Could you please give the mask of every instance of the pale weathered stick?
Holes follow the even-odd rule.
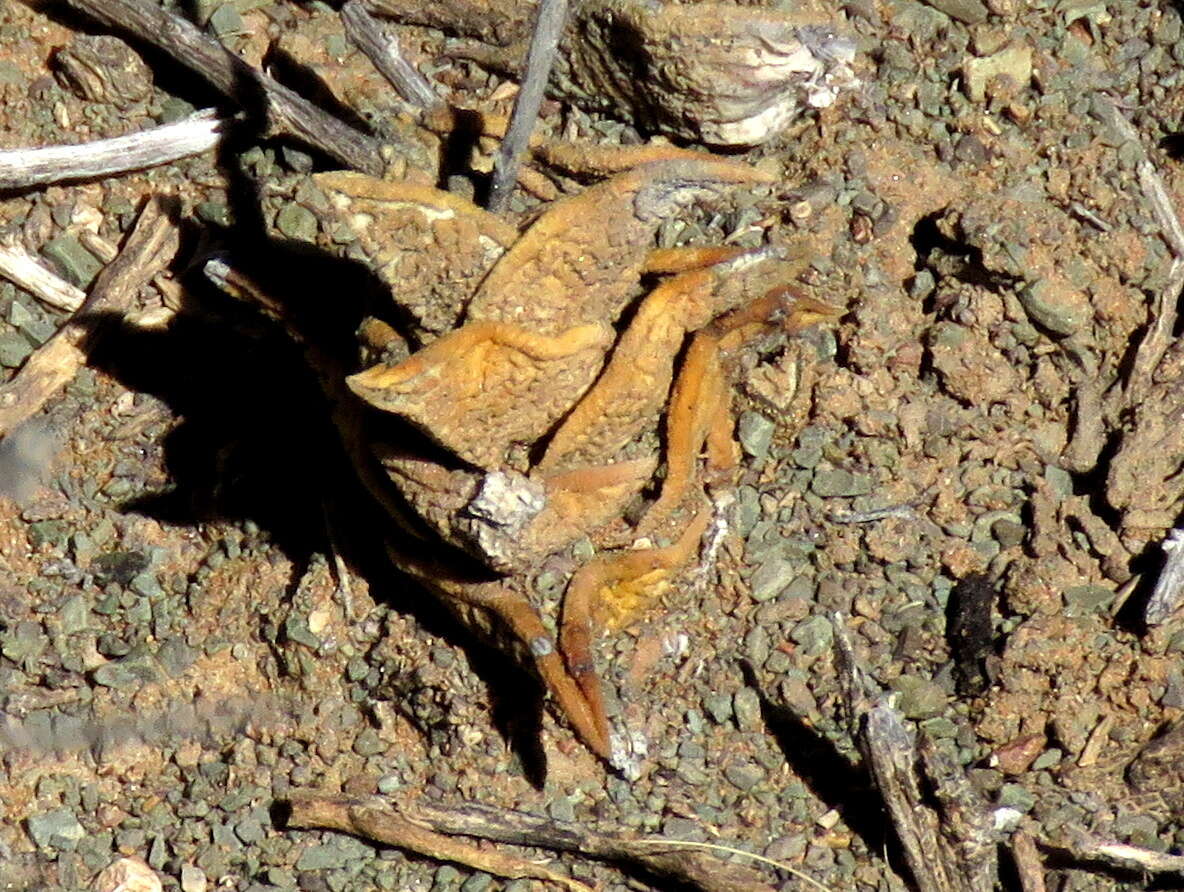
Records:
[[[209,109],[194,114],[180,121],[132,134],[80,144],[16,149],[0,151],[0,189],[19,188],[67,180],[86,179],[153,167],[207,151],[218,144],[223,123],[214,110]]]
[[[142,211],[119,256],[100,273],[84,305],[45,344],[32,354],[14,377],[0,389],[0,436],[6,435],[38,411],[53,395],[70,381],[86,359],[85,342],[102,315],[123,313],[133,300],[142,286],[171,261],[179,242],[177,228],[161,209],[157,200],[150,200]]]
[[[1153,874],[1184,874],[1184,855],[1166,854],[1149,849],[1103,839],[1080,833],[1076,840],[1066,845],[1051,841],[1046,843],[1047,847],[1066,851],[1073,858],[1085,861],[1101,862],[1122,869]]]
[[[394,36],[386,32],[381,22],[369,14],[362,0],[350,0],[342,7],[341,14],[347,36],[370,60],[375,67],[391,84],[404,100],[422,110],[444,107],[445,103],[434,91],[431,85],[403,55],[397,40]]]
[[[327,827],[346,831],[439,858],[456,861],[493,873],[493,869],[418,846],[416,833],[405,838],[405,825],[432,836],[425,838],[433,847],[457,834],[492,841],[571,852],[598,859],[636,865],[706,892],[774,892],[758,872],[695,849],[694,843],[656,838],[630,839],[622,834],[595,833],[573,822],[558,821],[521,812],[472,803],[448,809],[423,801],[405,807],[384,796],[355,799],[332,796],[306,795],[291,801],[293,817],[288,824],[300,827]],[[363,825],[357,818],[364,812],[367,816]],[[460,852],[468,856],[468,845]]]
[[[253,68],[205,35],[191,22],[144,0],[65,0],[69,6],[108,26],[125,31],[154,46],[204,78],[219,91],[239,104],[250,114],[264,113],[269,135],[283,135],[293,137],[324,152],[346,166],[377,176],[382,174],[384,167],[377,142],[365,134],[332,117],[293,91]]]
[[[1184,593],[1184,529],[1172,529],[1160,546],[1165,554],[1165,561],[1144,611],[1144,620],[1148,626],[1161,625],[1178,611],[1181,605],[1181,597]]]
[[[522,156],[528,145],[541,105],[544,93],[567,17],[568,0],[541,0],[519,92],[515,98],[509,129],[496,158],[487,209],[499,214],[506,209],[517,178]]]
[[[287,822],[290,827],[305,829],[334,829],[414,852],[434,859],[456,863],[505,878],[529,878],[549,881],[575,892],[591,892],[591,887],[549,870],[533,862],[474,846],[426,828],[408,819],[386,801],[375,797],[359,799],[310,795],[295,797],[289,801],[291,812]]]
[[[29,292],[46,303],[59,309],[76,311],[86,299],[86,294],[51,271],[13,238],[0,239],[0,275]]]
[[[629,838],[620,833],[593,832],[573,822],[555,820],[508,809],[499,809],[475,803],[453,808],[442,808],[426,801],[415,804],[415,818],[442,833],[467,835],[502,842],[573,852],[598,859],[637,864],[649,871],[708,892],[772,892],[759,873],[747,867],[722,860],[707,851],[696,850],[694,842],[656,838]]]

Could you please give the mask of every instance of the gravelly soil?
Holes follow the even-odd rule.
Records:
[[[874,680],[899,694],[899,708],[964,767],[987,807],[1011,806],[1038,837],[1063,841],[1077,828],[1165,852],[1184,845],[1179,749],[1159,746],[1128,775],[1127,766],[1184,707],[1183,638],[1171,622],[1146,632],[1138,617],[1161,561],[1158,545],[1181,511],[1180,367],[1174,345],[1142,373],[1137,361],[1173,259],[1140,184],[1140,164],[1158,174],[1180,207],[1181,10],[1170,2],[938,3],[849,2],[836,15],[860,42],[861,89],[751,156],[776,159],[785,181],[771,193],[689,215],[701,230],[663,230],[668,241],[772,218],[811,259],[801,278],[815,295],[849,308],[837,327],[754,346],[738,376],[738,435],[745,453],[733,526],[714,567],[641,624],[601,646],[621,717],[649,743],[639,779],[615,777],[553,720],[522,672],[466,635],[427,597],[386,569],[377,553],[376,516],[350,475],[304,355],[274,326],[205,286],[186,266],[225,246],[257,251],[264,265],[292,262],[294,242],[318,237],[304,175],[318,160],[280,144],[242,145],[143,174],[0,195],[0,226],[85,288],[102,265],[76,239],[85,228],[117,244],[144,194],[176,193],[184,220],[181,305],[147,289],[140,324],[107,327],[90,364],[43,413],[0,443],[0,715],[15,731],[0,740],[0,888],[81,889],[118,856],[142,857],[168,889],[531,889],[329,833],[285,831],[273,804],[294,790],[409,793],[447,802],[478,801],[581,822],[725,844],[784,863],[832,889],[892,888],[901,865],[844,726],[831,649],[833,613],[844,614]],[[0,140],[6,147],[79,141],[139,130],[214,101],[199,82],[148,52],[155,85],[113,102],[84,99],[57,77],[53,54],[89,28],[49,6],[0,5]],[[221,33],[252,62],[277,43],[276,66],[307,89],[318,79],[361,114],[402,132],[382,83],[347,45],[329,8],[241,3]],[[951,591],[983,573],[993,595],[992,641],[979,685],[956,673],[945,630]],[[0,282],[0,364],[7,379],[61,318],[12,285]],[[443,56],[438,34],[408,30],[408,50],[465,102],[506,101],[495,76]],[[580,140],[636,138],[630,130],[551,103],[543,124]],[[1050,861],[1049,889],[1132,888],[1145,879]],[[663,887],[566,856],[558,868],[608,889]],[[805,888],[787,872],[768,869],[769,884]]]

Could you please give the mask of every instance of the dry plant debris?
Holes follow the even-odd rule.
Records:
[[[634,733],[636,776],[614,776],[538,711],[539,694],[433,611],[411,584],[372,570],[375,528],[326,429],[323,396],[286,338],[187,277],[185,291],[147,269],[128,299],[142,324],[105,327],[68,383],[74,352],[0,442],[0,877],[9,888],[81,888],[135,874],[168,888],[526,889],[531,882],[409,857],[344,835],[279,827],[268,807],[309,789],[343,801],[410,791],[430,804],[478,802],[599,833],[619,831],[742,848],[836,888],[885,888],[907,870],[855,755],[831,650],[834,610],[849,616],[852,653],[880,689],[892,691],[906,737],[931,741],[950,783],[964,782],[985,806],[1023,889],[1109,889],[1173,883],[1184,841],[1178,728],[1184,703],[1176,562],[1168,558],[1184,499],[1172,419],[1179,408],[1178,298],[1184,277],[1178,123],[1184,116],[1180,9],[1158,0],[1111,4],[955,0],[812,3],[798,19],[757,7],[702,6],[698,33],[676,22],[691,4],[573,3],[552,95],[541,105],[536,140],[505,218],[456,215],[454,228],[422,229],[406,207],[399,225],[421,248],[386,257],[408,293],[407,311],[366,327],[387,365],[454,328],[484,276],[549,202],[585,194],[577,170],[663,135],[691,145],[724,143],[774,180],[767,191],[741,187],[657,223],[657,246],[777,244],[793,254],[799,287],[850,310],[839,324],[794,338],[760,335],[734,353],[739,480],[729,524],[709,527],[710,569],[604,648],[599,661],[611,714]],[[96,294],[108,244],[125,244],[147,196],[176,192],[182,231],[176,275],[230,246],[304,285],[279,294],[346,311],[352,296],[386,294],[378,246],[344,225],[311,174],[338,163],[432,188],[440,215],[479,196],[516,90],[533,4],[431,3],[429,22],[391,1],[369,5],[449,112],[421,92],[410,108],[351,45],[335,10],[279,4],[199,4],[192,11],[112,0],[77,0],[95,25],[40,4],[0,7],[0,138],[6,151],[69,146],[149,132],[209,104],[213,95],[178,68],[189,64],[240,117],[218,149],[151,170],[0,194],[3,243],[52,267],[82,293]],[[11,396],[78,327],[30,293],[42,285],[0,283],[0,383]],[[698,75],[653,76],[667,64],[702,61],[718,86],[735,82],[720,46],[745,52],[800,89],[749,95],[734,109],[685,89]],[[520,585],[548,617],[595,536],[546,557]],[[952,590],[983,574],[963,663],[983,669],[971,689],[957,686],[947,610]],[[667,882],[563,853],[549,867],[575,883],[620,889]],[[179,715],[187,702],[281,703],[202,730],[146,717]],[[642,74],[605,49],[617,41],[652,51]],[[652,463],[665,435],[650,424],[633,457]],[[770,865],[758,869],[768,885],[798,882]],[[516,454],[510,464],[526,475],[541,456]],[[938,841],[959,856],[973,832]],[[645,499],[629,507],[625,531],[644,515]]]

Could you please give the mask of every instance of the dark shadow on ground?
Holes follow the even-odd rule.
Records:
[[[760,699],[762,717],[768,731],[775,739],[792,771],[823,803],[839,812],[845,824],[862,839],[869,852],[882,853],[886,847],[895,849],[898,845],[890,830],[890,820],[884,809],[883,801],[873,787],[864,767],[837,749],[832,742],[790,709],[769,699],[760,685],[752,666],[741,663],[746,684],[756,690]],[[892,850],[888,852],[898,873],[907,870]]]

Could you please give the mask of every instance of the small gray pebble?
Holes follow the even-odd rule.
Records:
[[[733,715],[733,698],[726,694],[711,694],[703,699],[703,708],[716,724],[722,724],[730,720]]]
[[[756,731],[762,728],[761,706],[759,694],[755,689],[746,686],[738,690],[733,697],[733,708],[738,728],[743,731]]]
[[[87,833],[72,810],[64,806],[50,811],[28,816],[26,825],[29,835],[39,847],[51,847],[65,851],[72,851]]]
[[[792,582],[797,572],[794,564],[780,556],[773,556],[761,564],[753,573],[750,580],[751,594],[754,601],[761,602],[768,601],[775,597]]]
[[[901,675],[891,685],[898,694],[897,707],[905,717],[913,720],[933,717],[944,711],[948,698],[946,692],[936,683],[923,677],[911,675]]]
[[[32,346],[26,338],[14,331],[0,332],[0,365],[9,368],[18,368],[32,352]]]
[[[205,872],[199,867],[192,864],[182,864],[180,871],[180,885],[182,892],[207,892],[208,882]]]
[[[815,615],[807,618],[795,626],[790,634],[791,639],[800,646],[806,654],[813,656],[819,655],[829,650],[833,641],[833,627],[828,617]]]
[[[461,892],[487,892],[493,884],[493,878],[489,874],[483,873],[477,873],[470,876],[460,887]]]
[[[811,491],[821,497],[846,497],[866,495],[872,490],[872,480],[870,476],[865,474],[858,474],[839,468],[816,470],[811,481]]]
[[[756,626],[745,636],[745,654],[754,665],[759,666],[764,664],[770,653],[771,643],[768,631],[763,626]]]
[[[297,241],[312,242],[316,239],[318,223],[314,213],[296,202],[286,202],[276,216],[276,227],[284,236]]]
[[[742,447],[747,454],[757,459],[763,459],[767,457],[776,427],[775,423],[760,413],[749,410],[742,413],[739,419],[737,429],[737,436]]]
[[[733,763],[725,768],[723,773],[726,779],[739,789],[746,792],[750,790],[766,778],[765,770],[757,765],[750,763]]]

